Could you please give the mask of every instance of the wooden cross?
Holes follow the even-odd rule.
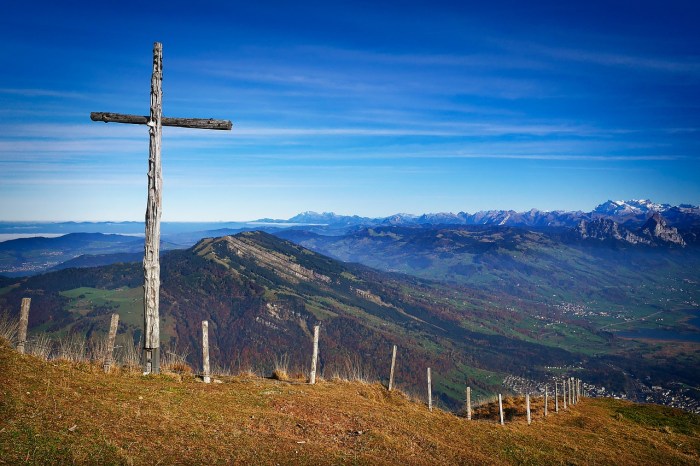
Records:
[[[162,126],[172,126],[203,129],[232,130],[232,121],[224,120],[162,117],[162,44],[155,41],[153,51],[153,68],[151,81],[150,108],[150,116],[125,115],[113,113],[93,112],[90,116],[93,121],[141,124],[148,126],[150,139],[149,146],[148,188],[147,207],[145,217],[145,242],[143,266],[144,270],[144,351],[143,357],[144,374],[160,372],[159,305],[160,273],[159,255],[161,207],[162,203],[161,141]]]

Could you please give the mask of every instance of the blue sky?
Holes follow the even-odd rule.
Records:
[[[164,221],[248,220],[262,217],[287,218],[306,209],[378,217],[400,212],[476,211],[490,209],[588,210],[608,199],[649,198],[657,202],[700,204],[700,8],[693,1],[479,2],[200,2],[65,2],[41,2],[4,4],[0,27],[0,220],[141,220],[145,210],[148,139],[145,127],[90,122],[92,110],[148,115],[152,44],[157,40],[164,43],[164,115],[231,119],[233,132],[163,129]]]

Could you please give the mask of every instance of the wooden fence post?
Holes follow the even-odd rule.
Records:
[[[21,354],[25,354],[25,347],[27,336],[28,321],[29,309],[30,311],[31,298],[22,298],[21,304],[20,321],[19,319],[18,338],[17,351]]]
[[[206,383],[210,383],[211,380],[210,375],[209,343],[208,332],[208,321],[204,320],[202,323],[202,340],[203,362],[203,381]]]
[[[563,396],[563,409],[566,410],[567,408],[567,392],[566,379],[565,379],[562,384]]]
[[[503,425],[504,425],[504,418],[502,402],[502,396],[499,392],[498,396],[499,412],[500,424]]]
[[[428,366],[427,371],[427,381],[428,399],[428,403],[429,411],[433,412],[432,411],[432,397],[431,376],[431,370]]]
[[[571,382],[572,378],[570,376],[567,380],[568,386],[569,405],[572,406],[574,405],[573,396],[572,384]]]
[[[313,347],[312,361],[311,368],[309,384],[315,384],[317,367],[318,352],[319,330],[320,326],[315,324],[314,328]]]
[[[578,389],[579,397],[582,397],[583,394],[582,389],[582,383],[580,379],[578,379]]]
[[[558,413],[559,411],[558,384],[558,383],[555,379],[555,413]]]
[[[118,327],[119,316],[117,313],[113,313],[111,317],[110,327],[108,335],[106,352],[104,356],[104,362],[103,368],[105,373],[108,373],[112,364],[114,347],[117,329]]]
[[[547,417],[548,413],[548,386],[546,383],[545,387],[544,404],[544,417]]]
[[[530,399],[530,395],[528,392],[526,395],[526,408],[527,420],[529,426],[531,423],[531,418]]]
[[[388,390],[391,391],[393,387],[395,368],[396,354],[397,350],[397,346],[393,345],[391,364],[390,375],[389,379]]]
[[[466,394],[467,414],[467,420],[471,420],[472,418],[471,394],[471,389],[468,385],[466,389]]]

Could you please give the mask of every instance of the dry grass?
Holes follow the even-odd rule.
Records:
[[[162,370],[167,373],[173,373],[181,375],[188,375],[193,374],[193,370],[189,363],[186,360],[189,353],[189,350],[177,350],[174,346],[162,351],[160,366]]]
[[[48,360],[51,356],[53,349],[54,343],[47,335],[43,334],[39,334],[31,338],[30,338],[26,345],[26,351],[27,353],[43,359]]]
[[[114,360],[118,362],[119,365],[132,371],[136,371],[140,370],[140,363],[141,355],[140,344],[135,344],[130,335],[122,334],[117,334],[115,341],[115,349]]]
[[[282,381],[286,381],[290,379],[289,372],[289,357],[286,353],[279,357],[275,357],[274,366],[272,374],[272,378],[278,380]]]
[[[255,375],[233,377],[221,384],[201,384],[192,377],[143,376],[122,372],[103,374],[99,365],[42,360],[28,355],[20,356],[6,344],[0,344],[0,464],[317,464],[609,464],[698,464],[700,460],[700,417],[667,408],[642,406],[620,401],[587,399],[559,415],[551,414],[546,420],[533,408],[534,423],[529,427],[519,414],[503,427],[491,419],[469,421],[439,410],[429,413],[423,403],[414,403],[398,391],[388,392],[382,385],[326,381],[313,386],[261,378]],[[519,411],[522,403],[512,398],[512,407]]]
[[[12,318],[7,311],[3,311],[0,315],[0,338],[12,343],[14,342],[17,335],[18,329],[18,322],[17,318]]]
[[[70,334],[59,339],[58,342],[57,354],[55,358],[60,361],[75,362],[84,362],[89,360],[87,349],[87,343],[85,337],[75,334]]]

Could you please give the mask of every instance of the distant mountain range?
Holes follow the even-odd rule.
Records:
[[[397,214],[381,218],[339,215],[334,213],[303,212],[287,220],[265,218],[249,222],[163,224],[162,250],[187,248],[204,238],[219,237],[247,231],[263,231],[279,235],[292,240],[303,239],[304,233],[335,237],[359,234],[368,229],[391,226],[434,230],[438,228],[479,226],[501,228],[518,228],[545,234],[549,241],[570,244],[595,244],[617,247],[685,248],[700,245],[700,207],[684,204],[676,206],[654,203],[648,200],[606,201],[590,212],[544,211],[533,209],[529,211],[495,210],[467,213]],[[96,233],[70,233],[56,238],[23,238],[0,242],[0,274],[13,276],[28,275],[59,268],[92,266],[140,259],[144,241],[138,237]],[[91,231],[102,229],[107,233],[113,231],[134,231],[140,225],[136,222],[100,223],[14,224],[0,221],[0,234],[9,235],[8,231],[71,231],[81,228]],[[334,253],[320,249],[325,253]]]
[[[407,225],[488,225],[534,227],[576,227],[581,220],[609,219],[628,228],[639,228],[654,214],[659,214],[671,227],[687,228],[700,226],[700,207],[684,204],[673,206],[666,204],[658,204],[648,200],[613,201],[609,200],[599,205],[592,212],[572,211],[545,211],[534,209],[523,212],[517,212],[513,210],[495,210],[481,211],[471,214],[466,212],[452,213],[447,212],[417,215],[401,213],[381,218],[338,215],[330,212],[318,213],[310,211],[299,214],[287,220],[266,220],[277,223],[303,223],[312,225],[333,227],[342,226]]]

